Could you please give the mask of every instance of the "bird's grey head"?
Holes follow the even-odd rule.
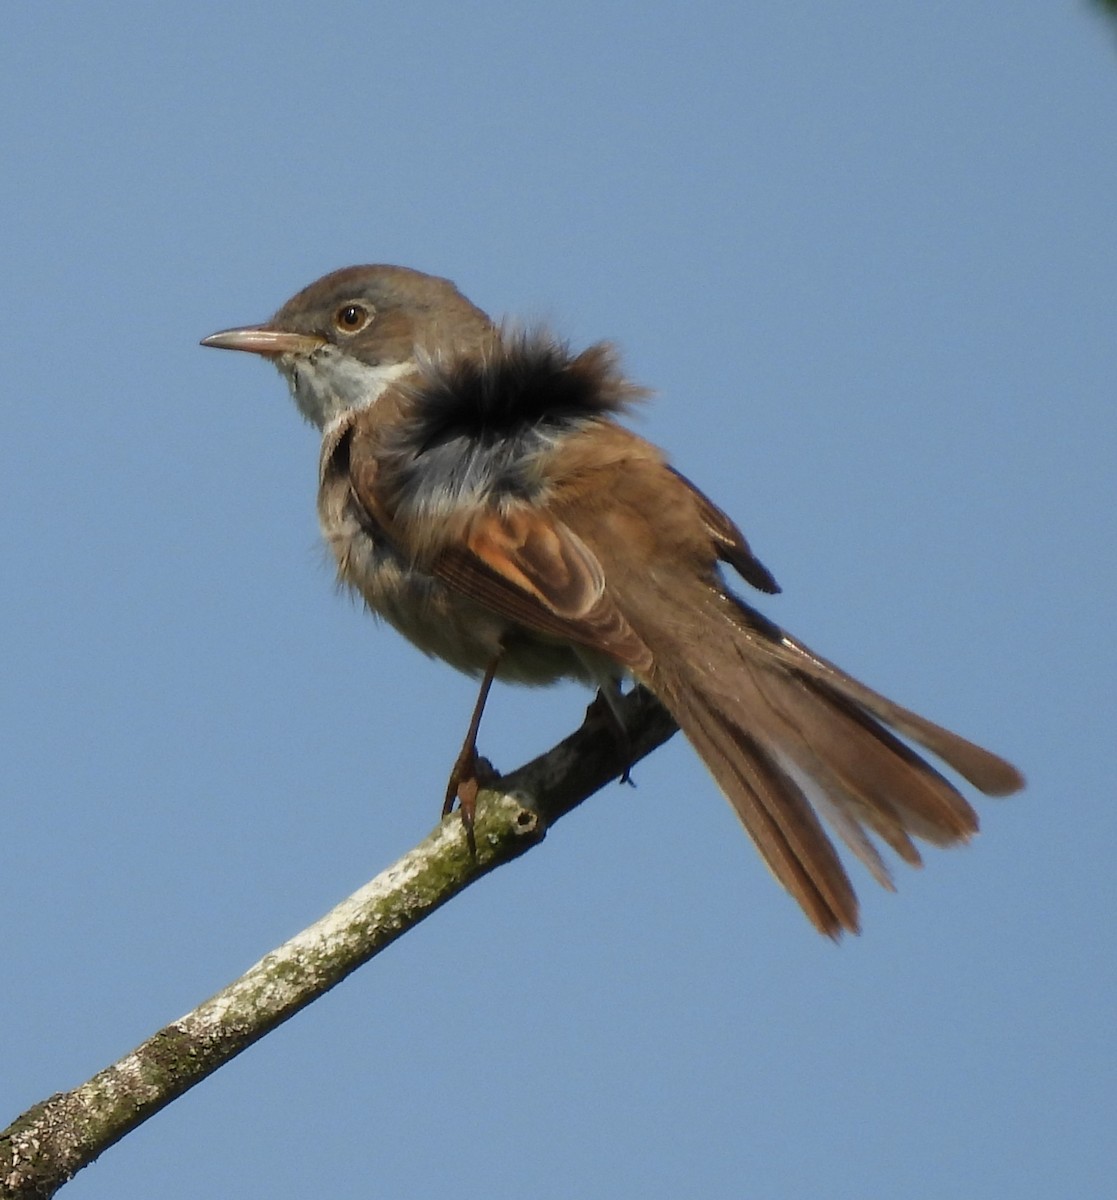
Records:
[[[320,429],[345,411],[374,403],[395,381],[415,371],[420,360],[481,349],[493,328],[488,316],[469,302],[450,281],[397,266],[374,265],[343,268],[319,279],[290,299],[269,321],[261,325],[225,330],[203,339],[202,345],[253,352],[270,358],[286,378],[298,409]]]

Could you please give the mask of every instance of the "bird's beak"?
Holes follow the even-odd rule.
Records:
[[[269,357],[274,357],[286,354],[307,355],[326,344],[326,338],[316,334],[306,334],[276,329],[265,324],[224,330],[205,337],[200,344],[209,347],[250,352]]]

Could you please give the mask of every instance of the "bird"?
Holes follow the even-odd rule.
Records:
[[[482,681],[468,736],[450,777],[443,813],[457,801],[470,834],[481,765],[476,753],[477,727],[493,680],[536,686],[574,678],[596,688],[608,711],[627,682],[644,687],[669,711],[724,793],[769,869],[820,932],[834,939],[860,930],[858,898],[826,825],[883,886],[894,887],[883,847],[914,867],[922,862],[917,840],[941,847],[966,842],[978,829],[977,813],[959,788],[912,747],[931,753],[984,795],[1005,796],[1023,787],[1023,776],[1010,762],[884,697],[817,654],[740,596],[726,580],[729,571],[763,595],[781,590],[735,523],[656,448],[622,422],[649,393],[626,377],[617,349],[607,341],[576,350],[547,328],[494,321],[446,279],[401,266],[377,264],[336,269],[298,292],[265,323],[222,330],[201,340],[203,346],[255,353],[272,362],[284,376],[298,411],[322,433],[317,507],[321,533],[336,559],[338,580],[421,650]]]

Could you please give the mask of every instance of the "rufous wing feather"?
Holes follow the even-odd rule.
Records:
[[[543,511],[525,506],[506,513],[485,510],[470,520],[464,543],[442,549],[433,562],[434,573],[468,596],[532,630],[599,651],[636,673],[646,670],[650,663],[649,651],[614,604],[606,588],[603,569],[594,554],[575,533]]]

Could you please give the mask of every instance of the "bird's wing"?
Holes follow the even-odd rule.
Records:
[[[771,573],[754,554],[744,535],[734,522],[689,480],[674,468],[668,467],[670,473],[685,486],[695,503],[718,558],[729,564],[751,585],[761,591],[771,594],[779,593],[781,589]]]
[[[421,561],[423,569],[483,606],[535,632],[602,652],[636,674],[650,666],[650,651],[621,614],[607,590],[604,569],[592,550],[563,522],[544,510],[523,504],[510,506],[492,503],[443,523],[455,536],[416,551],[416,538],[384,502],[376,454],[363,453],[359,438],[350,437],[361,417],[356,415],[333,441],[328,455],[346,479],[351,500],[402,553]]]
[[[503,512],[487,508],[471,518],[462,541],[441,550],[431,566],[433,573],[472,599],[537,632],[564,639],[602,652],[637,673],[650,665],[650,653],[613,602],[607,590],[603,568],[593,552],[565,524],[541,510],[524,506]]]

